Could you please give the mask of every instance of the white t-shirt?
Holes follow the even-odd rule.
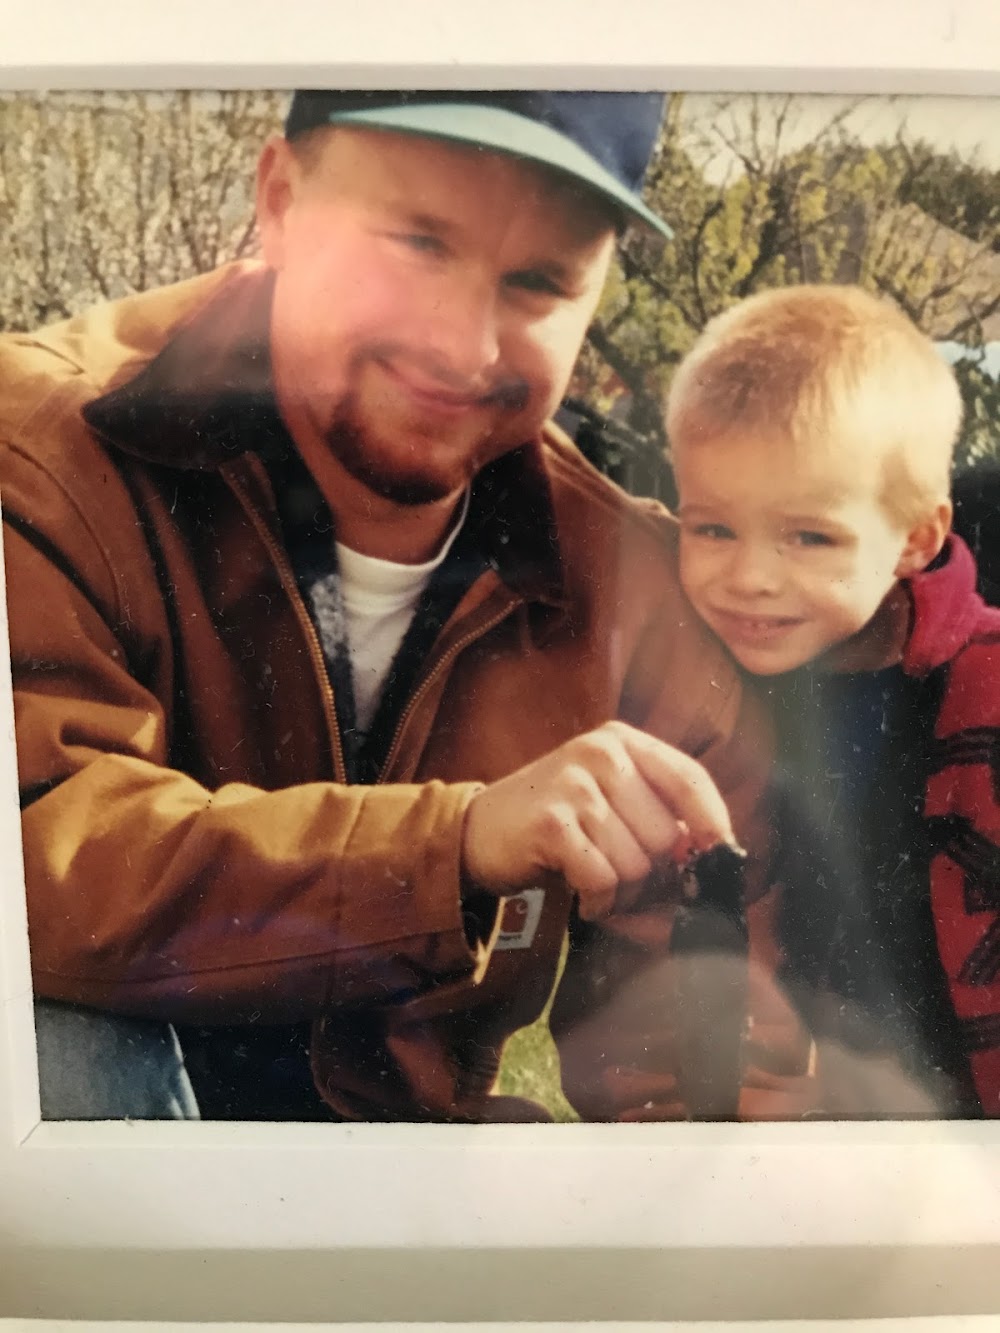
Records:
[[[375,715],[388,672],[410,623],[419,600],[432,575],[444,561],[466,517],[469,500],[467,491],[458,519],[440,551],[429,561],[419,565],[401,564],[364,555],[337,542],[336,548],[342,601],[346,619],[352,669],[356,722],[360,731],[367,732]]]

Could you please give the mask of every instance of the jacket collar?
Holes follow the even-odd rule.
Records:
[[[157,466],[208,471],[253,455],[272,462],[287,458],[296,449],[279,413],[273,391],[269,336],[274,274],[264,269],[239,269],[135,374],[84,406],[83,415],[89,427],[115,448]],[[477,526],[484,553],[502,579],[528,598],[558,605],[564,602],[563,575],[548,467],[540,439],[528,442],[488,465],[474,481],[470,518]]]
[[[851,675],[899,666],[906,675],[920,677],[951,660],[981,626],[983,616],[995,614],[1000,628],[1000,612],[991,612],[976,591],[977,572],[974,558],[962,539],[952,532],[930,568],[895,584],[870,622],[859,633],[801,669],[808,673]]]
[[[922,676],[953,658],[971,637],[983,615],[985,604],[976,591],[976,567],[974,558],[965,543],[954,533],[949,536],[940,555],[928,569],[907,579],[904,584],[909,594],[913,612],[912,625],[904,653],[903,668],[908,675]]]
[[[277,415],[273,408],[268,330],[273,284],[272,275],[264,269],[238,270],[165,343],[155,355],[121,383],[83,407],[83,416],[90,428],[120,450],[153,464],[189,470],[212,470],[242,454],[267,447]]]

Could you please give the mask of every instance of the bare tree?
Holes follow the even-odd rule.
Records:
[[[945,172],[940,157],[908,137],[902,103],[895,137],[884,143],[863,144],[852,130],[852,117],[864,101],[831,105],[828,116],[816,116],[819,101],[791,96],[720,98],[701,104],[693,115],[682,96],[671,98],[648,184],[648,199],[674,227],[674,239],[663,247],[637,234],[627,240],[592,329],[574,388],[601,409],[621,415],[658,450],[662,445],[660,403],[675,366],[711,317],[756,291],[792,282],[854,282],[893,298],[932,338],[960,341],[975,350],[990,334],[1000,310],[1000,257],[996,221],[1000,214],[1000,176],[964,168],[964,193],[947,189],[959,166]],[[917,189],[934,166],[933,188]],[[932,198],[934,214],[920,206]]]
[[[75,313],[91,303],[188,277],[254,251],[253,174],[256,156],[267,133],[279,127],[286,96],[272,93],[187,93],[132,93],[35,95],[11,94],[0,97],[0,250],[6,261],[0,269],[0,328],[24,329]]]

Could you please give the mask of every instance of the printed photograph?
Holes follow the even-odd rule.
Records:
[[[45,1120],[553,1122],[972,1119],[1000,1116],[1000,209],[1000,106],[984,99],[561,92],[303,90],[298,92],[0,94],[0,490],[40,1101]],[[3,862],[5,909],[22,894],[20,870]]]

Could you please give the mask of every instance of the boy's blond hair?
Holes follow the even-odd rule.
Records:
[[[666,429],[673,448],[696,444],[698,440],[743,429],[790,440],[798,446],[841,448],[846,440],[883,458],[881,501],[894,519],[909,526],[949,497],[952,454],[961,423],[962,404],[954,374],[927,337],[893,305],[855,286],[801,285],[766,291],[739,303],[710,322],[676,372],[667,401]]]

